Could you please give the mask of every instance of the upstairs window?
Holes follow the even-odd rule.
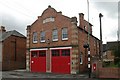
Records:
[[[40,34],[40,42],[45,42],[45,32],[43,30]]]
[[[38,42],[37,37],[37,32],[33,32],[33,43],[37,43]]]
[[[58,41],[58,33],[57,29],[54,29],[52,33],[52,40],[54,41]]]
[[[62,31],[62,40],[68,40],[68,29],[67,28],[63,28]]]

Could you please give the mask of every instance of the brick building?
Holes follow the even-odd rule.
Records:
[[[84,20],[84,14],[82,13],[79,14],[79,22],[80,22],[79,26],[77,26],[77,22],[78,22],[76,17],[73,17],[71,18],[63,15],[61,11],[59,12],[58,12],[53,8],[51,6],[47,6],[49,7],[45,10],[43,12],[41,16],[38,16],[38,19],[32,24],[28,26],[27,27],[27,43],[26,62],[26,66],[27,70],[29,70],[33,72],[42,72],[61,73],[68,73],[75,74],[86,71],[87,69],[87,49],[86,49],[82,46],[87,43],[88,35],[88,23],[90,27],[90,45],[91,57],[98,57],[99,53],[99,39],[93,36],[92,33],[92,24],[87,22],[88,21]]]
[[[119,50],[120,41],[112,41],[110,42],[105,43],[107,44],[103,44],[103,61],[108,62],[114,62],[114,57],[115,59],[114,52],[115,48],[118,48],[116,50],[120,51]]]
[[[26,51],[26,37],[15,30],[11,31],[7,31],[6,32],[5,27],[1,26],[0,29],[0,48],[1,46],[0,55],[1,58],[0,62],[2,66],[1,65],[3,71],[4,70],[10,70],[21,69],[25,69],[26,63],[26,53],[25,55]]]

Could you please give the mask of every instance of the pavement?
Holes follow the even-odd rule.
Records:
[[[95,80],[97,79],[88,78],[88,75],[86,74],[75,74],[77,75],[73,74],[61,74],[47,73],[43,73],[33,72],[29,72],[25,70],[15,70],[11,71],[3,71],[2,74],[2,80]]]

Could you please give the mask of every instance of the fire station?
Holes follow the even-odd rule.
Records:
[[[27,27],[27,40],[26,63],[26,69],[32,72],[44,72],[44,73],[48,72],[50,73],[75,74],[86,71],[87,69],[87,61],[88,63],[87,56],[87,49],[86,49],[82,46],[87,43],[88,33],[88,25],[89,23],[90,31],[90,44],[91,50],[90,48],[91,54],[91,56],[96,57],[99,55],[99,39],[92,35],[92,24],[88,22],[84,19],[84,15],[83,13],[79,13],[79,19],[77,22],[77,18],[75,17],[70,17],[63,15],[61,11],[57,12],[55,9],[50,6],[48,6],[48,8],[43,11],[43,12],[34,23],[28,26]],[[78,21],[80,22],[79,26],[77,25]]]

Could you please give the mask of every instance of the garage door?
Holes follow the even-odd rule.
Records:
[[[34,72],[46,72],[46,51],[44,50],[40,50],[42,51],[31,51],[31,71]]]
[[[57,50],[51,50],[52,62],[51,61],[52,65],[52,72],[55,73],[70,73],[70,49],[59,49]]]

